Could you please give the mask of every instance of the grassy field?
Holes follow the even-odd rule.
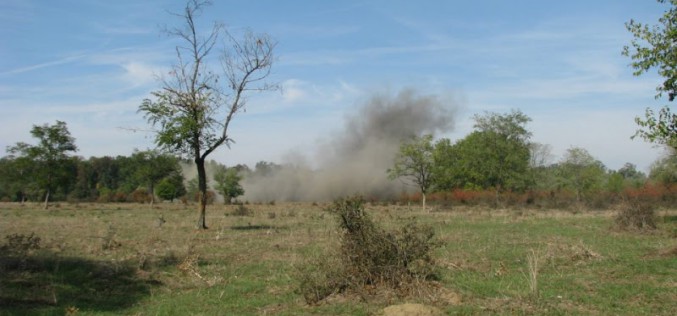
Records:
[[[208,210],[208,231],[196,231],[193,226],[197,216],[193,206],[170,204],[143,205],[127,204],[56,204],[46,211],[38,205],[0,204],[0,315],[7,315],[305,315],[376,315],[387,306],[406,302],[430,305],[448,314],[512,314],[673,315],[677,308],[677,211],[659,210],[658,229],[649,233],[615,230],[612,212],[585,212],[498,210],[460,208],[423,214],[417,207],[372,205],[366,206],[378,224],[392,228],[414,221],[432,225],[443,244],[434,254],[441,269],[439,285],[448,295],[399,297],[391,295],[372,295],[370,299],[354,295],[335,294],[316,305],[307,305],[299,291],[299,275],[313,258],[324,257],[340,243],[335,219],[319,205],[284,203],[246,206],[251,214],[237,215],[237,206],[211,206]]]

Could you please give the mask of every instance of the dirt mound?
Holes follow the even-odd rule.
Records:
[[[445,315],[442,311],[434,307],[420,304],[416,304],[406,303],[407,304],[394,305],[387,307],[383,309],[380,315],[385,316],[432,316]]]

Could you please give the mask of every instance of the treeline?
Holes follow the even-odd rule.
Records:
[[[506,114],[488,113],[475,116],[474,132],[455,142],[445,138],[433,142],[431,136],[417,137],[403,144],[399,154],[400,162],[398,176],[406,176],[423,189],[415,195],[402,194],[401,200],[419,200],[426,192],[430,201],[442,203],[505,205],[531,205],[549,208],[557,208],[580,205],[596,208],[602,208],[628,198],[649,200],[654,203],[665,203],[673,205],[677,202],[677,157],[674,153],[658,160],[654,163],[648,176],[629,163],[617,170],[609,169],[582,147],[569,148],[559,161],[554,161],[550,146],[531,142],[531,134],[525,126],[531,119],[518,110]],[[407,164],[415,166],[409,172],[400,172]],[[430,179],[429,183],[424,183],[416,179]]]
[[[31,135],[37,140],[37,144],[18,143],[7,148],[8,155],[0,159],[0,202],[44,201],[46,206],[49,201],[126,202],[154,203],[157,199],[171,201],[179,199],[185,202],[198,200],[198,191],[197,177],[186,179],[185,175],[195,168],[191,162],[153,150],[135,151],[131,156],[101,157],[92,157],[88,159],[73,155],[77,150],[75,139],[71,137],[65,122],[58,121],[53,125],[32,126]],[[244,175],[266,175],[280,168],[281,166],[266,162],[257,163],[254,170],[245,165],[238,165],[231,168],[211,160],[207,165],[212,190],[208,191],[208,202],[212,203],[218,198],[227,203],[245,193],[239,183]]]
[[[27,200],[36,201],[45,201],[45,208],[50,200],[56,200],[110,202],[154,202],[156,197],[163,200],[186,199],[188,195],[197,193],[197,181],[185,181],[182,166],[183,162],[176,157],[151,150],[134,152],[131,156],[103,157],[92,157],[88,159],[71,155],[78,150],[75,141],[68,130],[65,122],[58,121],[53,125],[32,126],[31,135],[37,140],[37,144],[29,144],[21,142],[7,148],[8,155],[0,159],[0,200],[22,202]]]
[[[93,157],[86,159],[79,157],[65,157],[53,161],[47,169],[43,161],[26,156],[8,156],[0,159],[0,200],[5,201],[36,201],[45,199],[56,200],[111,202],[153,202],[156,196],[162,199],[171,200],[186,195],[186,189],[179,159],[153,151],[136,151],[130,156],[104,157]]]
[[[555,162],[549,145],[534,143],[526,126],[531,119],[517,110],[506,114],[488,113],[475,116],[474,131],[463,138],[455,141],[445,138],[434,140],[431,135],[415,137],[403,143],[393,169],[382,172],[403,171],[400,175],[410,180],[425,179],[425,185],[419,193],[404,192],[399,196],[389,197],[391,201],[418,201],[427,195],[429,201],[441,204],[456,204],[500,206],[531,206],[543,208],[564,208],[574,205],[603,208],[627,199],[640,199],[660,204],[673,205],[677,202],[677,157],[674,153],[656,161],[647,176],[629,162],[617,170],[609,169],[583,148],[573,147]],[[154,150],[136,151],[130,156],[84,158],[72,155],[78,150],[64,122],[57,121],[55,125],[32,126],[31,134],[39,141],[35,145],[20,143],[7,148],[8,155],[0,159],[0,200],[17,202],[26,201],[51,201],[130,202],[153,202],[157,199],[172,201],[179,199],[185,202],[199,199],[197,178],[188,176],[194,168],[190,162]],[[219,200],[229,204],[245,193],[240,181],[249,177],[261,179],[286,173],[280,171],[293,167],[262,161],[251,169],[246,165],[226,166],[211,160],[206,165],[209,177],[208,203]],[[412,167],[413,173],[404,172],[403,165]],[[370,199],[383,201],[384,197]]]

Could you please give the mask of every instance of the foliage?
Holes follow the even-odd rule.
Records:
[[[605,174],[605,167],[601,162],[597,160],[585,149],[578,147],[573,147],[568,149],[559,166],[559,174],[561,181],[561,186],[574,190],[576,194],[577,201],[582,201],[583,195],[590,193],[601,188],[603,178]]]
[[[530,158],[530,145],[528,141],[531,135],[524,125],[531,120],[518,110],[506,114],[486,113],[482,116],[475,116],[475,131],[452,145],[448,140],[441,140],[436,143],[435,152],[436,187],[440,190],[451,190],[456,188],[475,189],[494,189],[497,193],[510,190],[524,190],[530,186],[529,168]]]
[[[154,200],[155,187],[159,181],[165,178],[174,176],[175,177],[180,177],[171,184],[182,183],[183,179],[181,175],[180,167],[176,158],[166,154],[162,154],[154,150],[149,150],[145,151],[136,151],[132,154],[131,159],[134,166],[134,171],[133,175],[136,179],[138,183],[146,186],[150,203],[153,204]],[[175,184],[175,190],[181,190]]]
[[[31,135],[38,140],[38,145],[32,145],[21,142],[7,148],[8,153],[24,158],[21,163],[28,166],[29,174],[20,176],[26,177],[30,177],[35,184],[44,191],[45,207],[46,208],[51,194],[66,183],[68,179],[68,170],[72,165],[67,153],[77,151],[74,138],[70,134],[64,121],[58,121],[53,125],[45,124],[41,126],[34,125],[31,131]]]
[[[246,103],[246,96],[249,92],[268,90],[274,88],[264,82],[273,64],[273,50],[275,43],[265,34],[257,35],[247,31],[241,41],[228,33],[222,24],[214,23],[210,32],[205,36],[201,36],[198,32],[201,28],[196,25],[196,20],[209,3],[193,0],[187,3],[184,12],[176,15],[183,19],[184,26],[168,30],[168,34],[181,40],[184,44],[176,46],[176,51],[178,63],[173,66],[168,78],[162,78],[162,89],[152,92],[152,99],[145,99],[138,109],[150,124],[158,128],[155,139],[156,144],[163,149],[191,158],[196,164],[198,175],[198,188],[201,194],[199,210],[200,214],[197,227],[206,229],[205,212],[207,193],[207,177],[204,164],[207,156],[224,144],[229,146],[233,141],[228,132],[228,128],[235,115],[244,110]],[[220,75],[211,70],[209,64],[219,62],[224,72]],[[226,45],[220,46],[220,38],[226,38]],[[218,51],[216,61],[212,51],[215,47]]]
[[[659,112],[658,117],[656,117],[652,109],[648,108],[646,110],[644,119],[636,116],[635,121],[642,129],[638,130],[633,137],[637,137],[638,136],[648,141],[668,146],[673,149],[677,149],[677,113],[671,113],[669,106],[664,106]]]
[[[350,289],[359,291],[366,286],[383,286],[407,292],[414,283],[419,287],[424,285],[416,283],[438,278],[437,269],[431,253],[441,245],[437,240],[431,227],[409,223],[397,231],[388,232],[377,226],[363,206],[364,199],[357,197],[335,200],[328,211],[336,216],[341,234],[341,243],[338,260],[341,264],[341,270],[328,266],[329,270],[303,275],[301,282],[301,290],[308,303],[315,303],[332,293]],[[323,281],[321,283],[308,278],[308,275]]]
[[[224,199],[224,204],[231,204],[234,199],[244,194],[244,190],[240,184],[242,177],[235,168],[227,168],[223,165],[219,165],[214,172],[214,180],[216,184],[215,189],[222,195]]]
[[[139,188],[130,193],[129,198],[132,202],[139,203],[147,203],[151,202],[150,195],[147,189],[145,188]]]
[[[651,180],[659,182],[665,184],[673,184],[677,183],[677,155],[673,153],[655,161],[652,165],[650,171],[649,177]]]
[[[390,180],[403,177],[418,187],[423,197],[422,202],[422,206],[425,211],[425,196],[433,182],[433,169],[434,165],[433,154],[432,135],[427,135],[420,137],[413,137],[410,141],[402,143],[394,160],[393,167],[387,170]]]
[[[667,92],[669,101],[673,101],[677,93],[677,52],[674,48],[674,44],[677,40],[677,1],[669,0],[670,7],[658,21],[658,25],[651,26],[631,20],[626,25],[627,30],[634,35],[630,45],[623,48],[623,54],[630,57],[632,61],[631,65],[634,69],[634,75],[639,76],[656,67],[659,75],[664,78],[663,83],[657,87],[657,99]],[[635,135],[649,141],[667,145],[673,148],[677,148],[677,114],[671,114],[669,106],[665,106],[660,111],[657,118],[651,109],[647,108],[644,119],[637,117],[636,122],[641,128]],[[665,0],[659,0],[660,3],[665,3]]]
[[[187,192],[184,183],[184,176],[180,173],[172,173],[172,174],[164,178],[157,184],[156,189],[156,193],[161,199],[166,200],[173,201],[178,198],[185,195]]]

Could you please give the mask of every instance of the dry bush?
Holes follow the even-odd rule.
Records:
[[[437,279],[437,268],[431,256],[432,251],[441,245],[434,237],[434,232],[431,227],[418,225],[411,223],[396,231],[388,232],[377,226],[363,208],[364,200],[358,197],[335,201],[328,211],[337,217],[341,236],[337,260],[326,259],[312,264],[312,269],[302,274],[300,290],[308,303],[315,303],[334,293],[350,289],[359,293],[367,286],[384,287],[397,290],[406,295],[422,286],[425,281]]]
[[[656,220],[655,207],[652,203],[640,201],[630,201],[632,202],[627,202],[621,205],[615,219],[615,222],[618,228],[623,229],[651,230],[656,229]]]
[[[21,256],[25,256],[33,250],[40,249],[41,238],[37,236],[33,233],[29,235],[19,234],[13,234],[5,236],[7,242],[4,246],[0,247],[0,250],[8,254]]]
[[[231,213],[231,215],[236,216],[254,216],[253,211],[244,205],[242,204],[238,204],[233,210]]]
[[[143,188],[139,188],[130,193],[129,198],[132,202],[139,203],[146,203],[150,202],[150,197],[147,189]]]

